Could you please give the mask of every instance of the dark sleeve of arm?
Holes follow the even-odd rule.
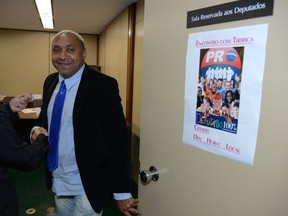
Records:
[[[15,114],[10,107],[9,103],[8,103],[4,105],[3,104],[2,111],[1,110],[2,114],[7,115],[8,115],[12,122],[15,122],[19,120],[19,116],[17,112]]]
[[[32,145],[22,141],[21,137],[13,127],[11,117],[6,108],[7,107],[0,107],[0,141],[1,139],[0,148],[0,163],[5,166],[19,170],[28,171],[35,168],[39,166],[41,159],[47,148],[47,137],[41,133]]]
[[[130,192],[131,188],[130,160],[130,138],[125,117],[124,116],[123,109],[121,103],[121,99],[119,93],[118,84],[116,80],[114,78],[111,82],[107,82],[104,95],[102,99],[103,103],[102,112],[103,122],[105,130],[104,131],[111,158],[113,162],[113,167],[114,193],[121,193]]]

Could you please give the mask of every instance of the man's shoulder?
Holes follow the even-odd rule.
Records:
[[[106,74],[101,72],[88,67],[86,71],[90,81],[91,80],[92,80],[96,82],[115,82],[116,80],[116,79]]]
[[[47,81],[50,82],[58,78],[58,74],[60,73],[57,72],[56,72],[49,74],[46,78],[46,83]]]

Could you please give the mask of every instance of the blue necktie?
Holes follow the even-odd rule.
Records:
[[[56,96],[54,103],[51,120],[49,132],[49,147],[47,159],[48,166],[48,170],[51,172],[54,170],[58,167],[58,150],[59,136],[61,121],[63,107],[66,94],[66,88],[64,80],[61,82],[61,86],[59,91]]]

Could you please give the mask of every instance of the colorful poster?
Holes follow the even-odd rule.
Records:
[[[257,139],[261,103],[262,87],[262,83],[264,72],[265,55],[268,24],[258,25],[190,34],[188,40],[186,63],[185,98],[184,126],[183,133],[183,142],[215,154],[248,164],[253,165]]]

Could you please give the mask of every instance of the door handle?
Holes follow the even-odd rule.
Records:
[[[157,169],[153,166],[152,166],[148,169],[150,170],[145,170],[140,172],[140,178],[143,184],[147,184],[151,182],[151,180],[154,181],[158,181],[159,177],[159,173]]]

